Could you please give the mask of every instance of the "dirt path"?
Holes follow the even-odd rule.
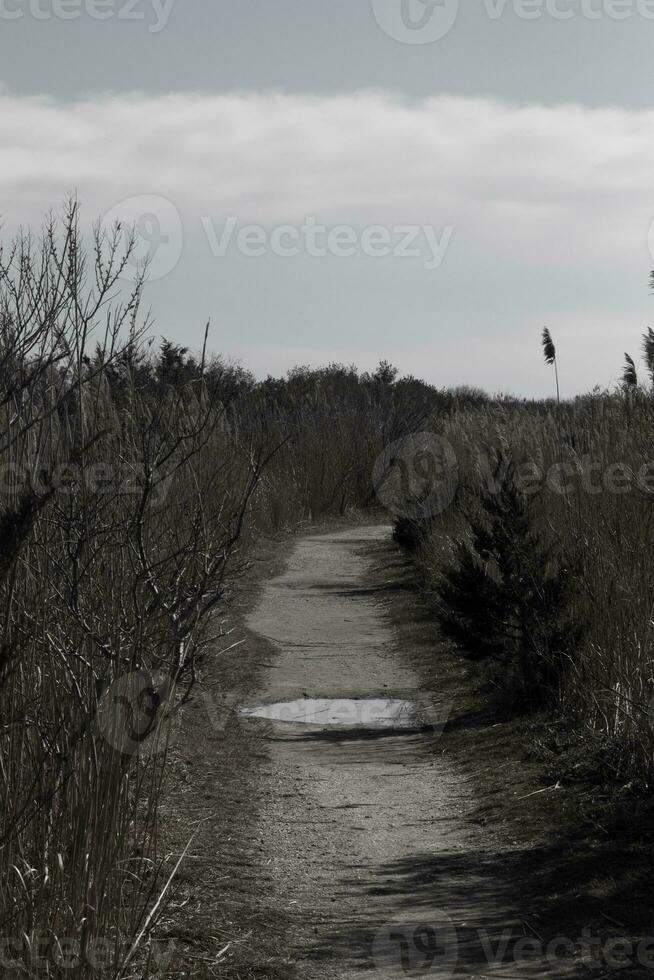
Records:
[[[437,731],[367,731],[354,727],[335,728],[250,721],[262,725],[270,753],[259,845],[275,886],[275,902],[291,923],[291,956],[300,978],[348,978],[365,973],[378,978],[451,974],[519,976],[536,973],[554,976],[568,971],[545,967],[540,955],[516,964],[515,938],[529,933],[511,906],[511,884],[497,879],[497,861],[486,863],[483,833],[463,821],[472,804],[470,784],[453,771],[438,750]],[[384,610],[384,592],[368,587],[369,567],[386,549],[390,529],[376,526],[306,537],[298,543],[284,573],[267,584],[261,601],[248,619],[249,629],[267,638],[277,648],[257,703],[285,701],[305,696],[330,698],[421,697],[418,678],[405,651],[399,650]]]

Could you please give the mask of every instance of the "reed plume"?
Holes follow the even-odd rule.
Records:
[[[557,394],[557,403],[560,407],[560,394],[558,374],[558,369],[556,355],[556,349],[549,330],[547,327],[544,327],[542,334],[542,345],[546,365],[554,365]]]
[[[642,344],[644,357],[652,384],[654,385],[654,332],[651,327],[648,327],[646,332],[643,336],[643,342]]]
[[[630,355],[625,352],[625,365],[622,374],[622,379],[623,385],[627,388],[637,388],[638,384],[638,380],[637,373],[634,361]]]

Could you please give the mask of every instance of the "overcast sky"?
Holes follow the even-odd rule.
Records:
[[[654,266],[654,127],[653,82],[654,0],[530,0],[391,0],[0,0],[1,207],[7,236],[19,222],[39,224],[42,214],[76,190],[88,225],[100,215],[134,219],[140,231],[139,255],[151,254],[151,280],[146,293],[159,332],[193,348],[200,345],[205,321],[212,319],[212,346],[262,374],[283,372],[296,363],[354,362],[369,369],[382,357],[439,385],[467,383],[529,395],[551,393],[552,379],[539,354],[540,330],[548,324],[558,346],[562,389],[567,394],[617,382],[625,350],[637,355],[642,331],[654,319],[647,275]]]

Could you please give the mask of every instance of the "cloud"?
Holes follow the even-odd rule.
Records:
[[[440,96],[410,103],[379,91],[326,97],[276,94],[188,94],[108,96],[72,103],[0,93],[3,138],[0,153],[1,202],[6,223],[34,221],[71,191],[77,191],[89,220],[133,195],[162,195],[175,205],[185,223],[197,223],[202,215],[219,222],[232,215],[245,222],[301,222],[308,214],[326,222],[451,224],[472,251],[540,262],[630,261],[646,253],[649,222],[654,215],[654,112],[616,108],[592,109],[579,106],[506,105],[492,100]]]
[[[640,335],[651,317],[646,277],[654,264],[647,242],[654,213],[654,111],[562,105],[549,107],[445,96],[410,102],[376,90],[335,96],[240,93],[223,94],[111,95],[66,104],[46,97],[18,97],[0,89],[0,207],[7,234],[20,223],[36,225],[71,192],[77,192],[88,224],[131,197],[130,221],[142,214],[142,251],[159,241],[147,293],[159,332],[190,346],[199,346],[207,316],[217,324],[216,343],[261,373],[284,370],[296,362],[353,361],[370,368],[384,355],[407,371],[444,385],[468,382],[525,392],[549,392],[551,379],[540,358],[539,332],[547,322],[560,345],[566,394],[615,380],[626,349],[637,355]],[[429,269],[422,258],[312,258],[302,247],[297,258],[247,257],[233,246],[223,255],[212,253],[203,217],[218,238],[226,222],[302,225],[308,216],[325,225],[433,225],[439,235],[450,225],[454,230],[442,267]],[[160,227],[149,219],[161,197]]]

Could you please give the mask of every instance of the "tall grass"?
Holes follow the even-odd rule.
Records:
[[[573,570],[577,585],[572,612],[573,620],[585,629],[574,655],[567,656],[561,687],[557,694],[558,708],[582,734],[608,751],[616,773],[634,775],[643,782],[651,780],[653,744],[650,707],[654,682],[654,566],[651,559],[654,492],[654,403],[647,392],[625,388],[619,392],[595,394],[558,405],[499,400],[433,420],[433,427],[453,445],[458,461],[459,489],[452,508],[421,528],[420,557],[428,590],[436,590],[442,571],[450,565],[455,544],[467,535],[466,503],[475,499],[493,476],[490,463],[499,449],[524,473],[526,489],[531,487],[537,525],[555,549],[563,566]]]
[[[450,397],[411,379],[397,383],[384,364],[373,376],[335,365],[321,371],[297,370],[284,380],[257,383],[246,371],[165,342],[155,355],[145,342],[150,323],[139,315],[142,280],[126,292],[121,280],[133,243],[117,229],[98,229],[89,259],[82,246],[76,202],[71,203],[59,224],[52,219],[38,240],[24,234],[0,254],[0,921],[2,970],[83,980],[105,967],[111,976],[144,975],[149,968],[138,959],[177,857],[161,854],[157,819],[166,788],[169,737],[205,658],[231,643],[225,623],[227,590],[259,536],[299,522],[366,506],[371,500],[370,470],[385,443],[422,422]]]

